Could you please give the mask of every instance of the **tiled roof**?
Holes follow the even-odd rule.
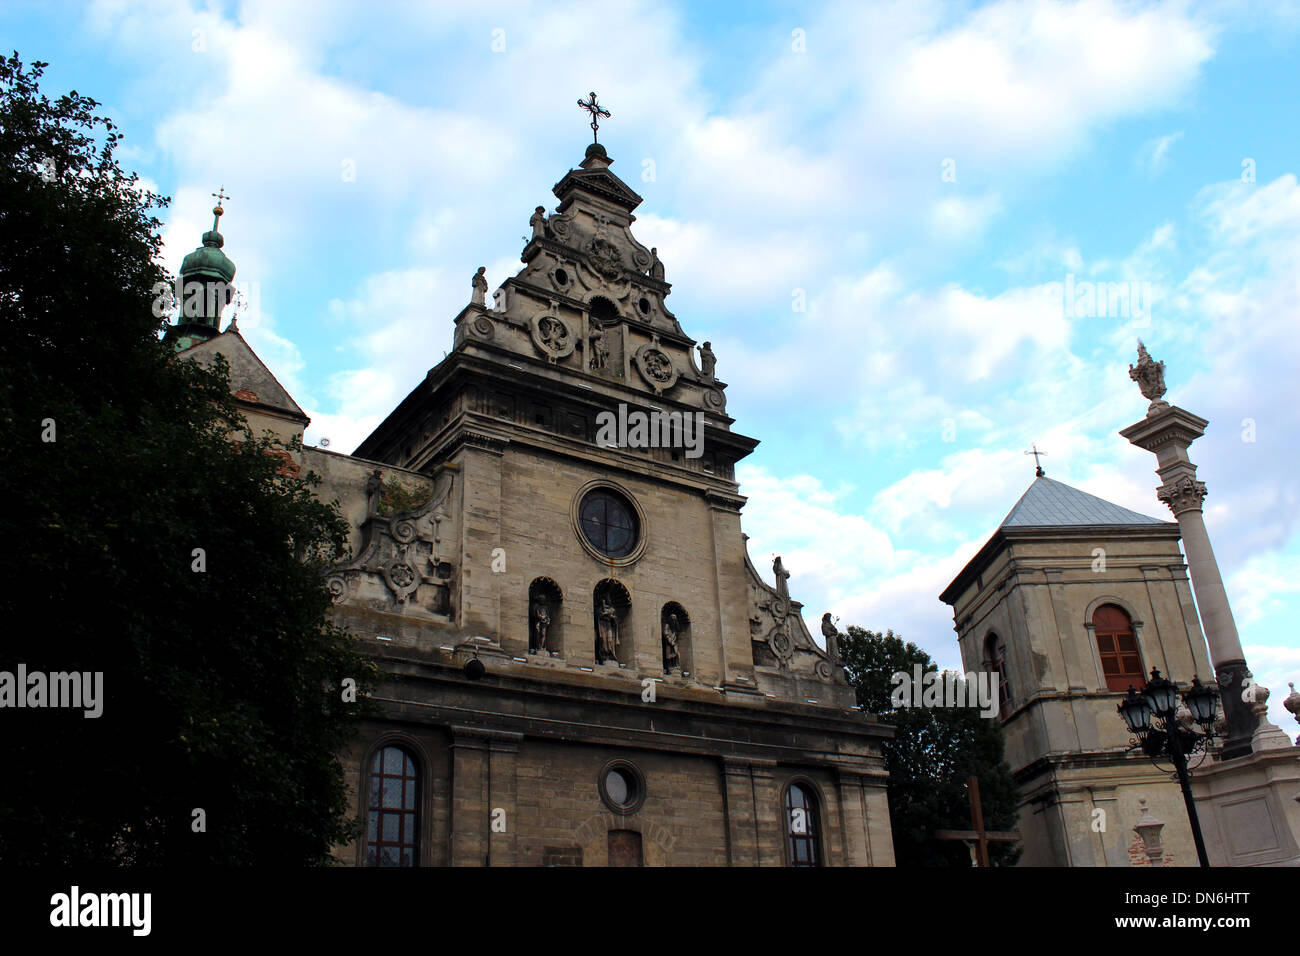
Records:
[[[1166,523],[1119,506],[1044,476],[1036,478],[1005,518],[999,527],[1040,527],[1106,525],[1116,526],[1157,525]]]

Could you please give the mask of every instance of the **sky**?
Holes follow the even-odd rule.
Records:
[[[313,419],[305,440],[350,452],[451,348],[454,317],[468,301],[473,270],[485,264],[491,289],[516,272],[533,207],[556,205],[550,188],[581,159],[591,131],[575,100],[593,89],[612,114],[600,129],[615,172],[645,198],[632,231],[664,261],[672,309],[689,336],[711,341],[737,430],[762,442],[737,469],[752,560],[764,575],[779,552],[814,633],[823,609],[849,624],[902,634],[947,667],[961,666],[950,609],[937,598],[1034,480],[1031,443],[1044,450],[1047,475],[1144,514],[1171,520],[1155,496],[1154,457],[1116,434],[1145,415],[1146,403],[1127,374],[1139,336],[1166,367],[1167,400],[1211,421],[1190,452],[1209,488],[1204,512],[1249,663],[1271,693],[1270,718],[1292,734],[1296,722],[1280,705],[1300,671],[1300,410],[1294,380],[1300,366],[1299,3],[929,2],[778,3],[554,2],[24,2],[0,4],[0,48],[49,63],[42,89],[90,94],[127,134],[120,161],[173,201],[164,214],[165,264],[174,271],[211,223],[212,192],[226,188],[222,232],[247,300],[240,331]]]

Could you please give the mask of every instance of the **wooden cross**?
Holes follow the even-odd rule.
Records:
[[[597,100],[597,94],[593,91],[589,93],[588,100],[579,99],[576,104],[591,113],[592,121],[590,125],[593,131],[593,143],[597,143],[598,122],[599,118],[603,117],[607,118],[611,117],[611,113],[598,105]]]
[[[936,830],[934,834],[936,839],[947,840],[959,840],[965,843],[970,851],[973,867],[990,867],[988,843],[995,842],[1018,842],[1021,838],[1018,830],[1006,831],[991,831],[985,830],[979,790],[979,782],[977,776],[969,776],[967,782],[970,801],[972,830]]]
[[[1044,477],[1045,473],[1040,464],[1039,456],[1047,456],[1046,452],[1039,451],[1036,447],[1036,444],[1031,444],[1031,451],[1025,451],[1024,454],[1028,455],[1032,454],[1035,458],[1036,470],[1036,477]]]

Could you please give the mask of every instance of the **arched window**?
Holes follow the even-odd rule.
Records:
[[[1094,634],[1107,687],[1111,691],[1126,691],[1130,685],[1140,690],[1145,686],[1142,662],[1131,620],[1124,610],[1113,604],[1104,604],[1097,608],[1093,616]]]
[[[991,633],[985,640],[985,666],[991,672],[996,674],[998,679],[998,691],[999,715],[1005,717],[1011,712],[1011,690],[1007,675],[1006,654],[1005,642],[995,633]]]
[[[816,797],[811,788],[802,783],[792,783],[787,789],[785,799],[785,822],[787,834],[789,866],[815,867],[822,865],[820,846],[819,816]]]
[[[402,747],[388,745],[375,753],[371,764],[367,845],[367,866],[416,866],[418,862],[419,832],[419,788],[416,762]]]

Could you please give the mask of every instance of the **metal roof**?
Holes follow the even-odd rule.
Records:
[[[1116,505],[1055,480],[1043,476],[1036,478],[1002,522],[1000,527],[1040,527],[1109,525],[1113,526],[1158,525],[1167,523]]]

